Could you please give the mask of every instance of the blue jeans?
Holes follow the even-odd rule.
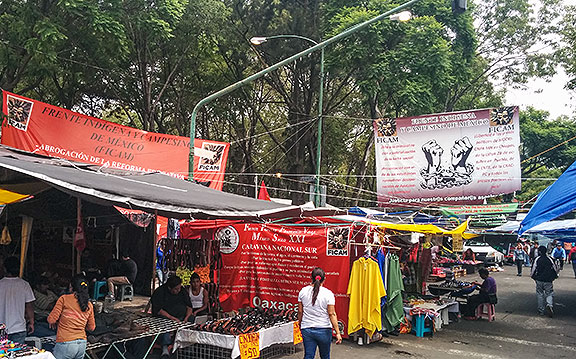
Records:
[[[26,331],[21,331],[23,332],[11,333],[13,334],[8,334],[8,339],[16,343],[25,344],[25,339],[27,334]]]
[[[66,342],[57,342],[54,348],[53,354],[56,359],[83,359],[86,349],[87,340],[80,339]]]
[[[165,274],[162,269],[156,268],[156,275],[158,279],[160,285],[164,284],[165,283],[167,279]]]
[[[319,351],[321,359],[330,359],[330,348],[332,340],[332,328],[305,328],[301,330],[302,334],[303,341],[305,353],[304,359],[314,359],[317,346]]]

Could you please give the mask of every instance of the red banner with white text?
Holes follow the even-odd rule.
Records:
[[[326,273],[326,280],[324,286],[332,291],[336,298],[336,310],[342,333],[346,333],[349,300],[346,295],[349,275],[349,245],[351,233],[351,226],[308,227],[267,224],[244,223],[219,228],[215,233],[215,238],[219,240],[223,261],[220,283],[220,301],[225,312],[248,306],[258,306],[279,309],[290,309],[297,310],[298,296],[300,290],[311,283],[311,272],[316,267],[321,267]]]
[[[113,168],[135,171],[152,172],[158,171],[174,177],[185,179],[188,175],[188,159],[190,139],[186,137],[149,132],[98,119],[14,94],[3,90],[3,111],[7,116],[7,120],[2,123],[2,144],[30,152]],[[222,189],[229,148],[229,143],[195,139],[194,179],[218,190]]]

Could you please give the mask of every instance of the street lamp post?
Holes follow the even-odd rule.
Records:
[[[323,110],[324,74],[324,47],[321,48],[320,67],[319,95],[318,100],[318,116],[317,139],[316,164],[315,189],[314,190],[315,195],[314,200],[316,206],[319,207],[321,203],[320,184],[321,154],[322,146],[321,147],[322,137],[322,131],[323,121],[322,120]],[[310,42],[315,45],[318,45],[318,42],[310,38],[298,35],[285,34],[281,35],[277,35],[264,37],[251,37],[250,42],[254,45],[259,45],[266,42],[271,39],[288,38],[294,38],[304,40]]]
[[[396,14],[420,0],[411,0],[395,8],[366,21],[353,26],[334,36],[296,54],[291,56],[256,73],[208,96],[199,101],[195,106],[192,112],[190,120],[190,140],[189,163],[189,173],[188,180],[193,182],[194,164],[194,149],[195,129],[196,119],[199,109],[210,102],[239,88],[250,83],[283,66],[291,63],[318,50],[322,50],[327,46],[338,41],[387,17]],[[399,18],[394,20],[399,20],[404,21],[404,19]]]

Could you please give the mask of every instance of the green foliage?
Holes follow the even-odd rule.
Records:
[[[516,197],[523,202],[529,200],[552,183],[563,171],[576,160],[576,122],[565,117],[550,121],[548,112],[529,108],[520,113],[521,147],[522,175],[523,179],[522,190]]]
[[[562,62],[567,72],[571,77],[567,85],[568,88],[573,90],[576,89],[576,6],[571,6],[566,8],[566,12],[563,19],[561,30],[561,35],[565,45],[559,49],[556,53]]]
[[[312,45],[299,39],[275,39],[254,48],[247,42],[252,36],[295,34],[319,41],[399,5],[402,1],[378,0],[158,0],[9,0],[0,2],[0,86],[5,89],[68,108],[146,130],[188,136],[190,112],[200,99]],[[547,0],[537,13],[527,0],[477,2],[464,14],[454,15],[447,0],[421,0],[411,10],[417,17],[404,24],[385,19],[327,48],[321,171],[323,184],[327,184],[330,204],[375,206],[375,187],[372,118],[384,116],[394,117],[501,105],[504,93],[494,89],[494,83],[523,83],[531,76],[547,76],[553,72],[553,55],[534,51],[534,42],[557,45],[547,37],[557,28],[549,20],[558,9],[558,0]],[[271,190],[272,195],[302,202],[307,196],[309,178],[316,170],[316,153],[320,53],[314,53],[204,107],[197,121],[197,137],[231,142],[226,190],[253,196],[254,173],[263,173],[267,184],[284,190]],[[530,109],[523,117],[523,158],[529,158],[573,130],[569,121],[549,122],[546,115]],[[567,165],[574,152],[567,147],[525,163],[526,176],[552,175]],[[576,40],[573,8],[567,15],[562,34],[570,47],[555,54],[565,62],[569,73],[576,73],[573,59]],[[541,181],[533,181],[522,194],[528,196]],[[286,174],[278,178],[273,176],[277,171]]]

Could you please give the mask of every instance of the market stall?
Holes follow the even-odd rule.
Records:
[[[193,326],[191,328],[177,330],[174,348],[179,358],[203,358],[224,359],[241,357],[260,358],[264,359],[294,353],[296,345],[301,342],[301,336],[296,320],[296,312],[292,310],[279,310],[256,308],[252,308],[242,314]]]
[[[462,236],[466,228],[465,224],[450,231],[431,225],[400,224],[377,222],[350,216],[325,218],[285,220],[274,223],[234,222],[206,223],[208,221],[193,221],[180,226],[182,238],[214,239],[219,242],[222,261],[218,277],[219,299],[223,312],[237,311],[247,307],[258,307],[284,310],[296,308],[298,291],[310,281],[310,272],[316,266],[322,267],[327,273],[325,286],[333,291],[336,297],[336,307],[340,329],[344,336],[369,333],[370,337],[382,330],[394,333],[409,314],[405,312],[405,291],[419,293],[426,292],[426,284],[432,275],[432,247],[440,245],[445,237],[455,234]],[[209,345],[210,341],[226,343],[227,349],[232,350],[234,338],[225,339],[215,334],[198,333],[191,330],[182,332],[182,341],[202,345]],[[440,306],[437,302],[436,307],[422,308],[438,313],[437,328],[449,323],[447,313],[459,310],[456,302],[446,299]],[[373,280],[378,277],[383,289],[379,298],[365,298],[360,295],[356,300],[350,288],[374,285]],[[371,264],[374,273],[367,278],[354,274],[354,266],[357,261]],[[365,311],[366,299],[380,315],[370,323],[354,314]],[[381,307],[381,297],[385,297],[386,305]]]

